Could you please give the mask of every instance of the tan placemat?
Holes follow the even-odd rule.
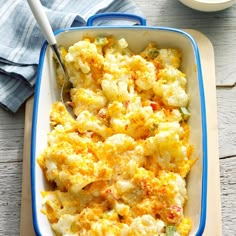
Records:
[[[205,228],[204,235],[209,236],[218,236],[222,235],[221,209],[219,163],[218,144],[217,116],[216,101],[215,68],[213,45],[206,36],[199,32],[194,30],[184,30],[191,34],[196,41],[199,47],[204,81],[206,103],[207,115],[208,146],[208,190],[207,213],[206,227]],[[20,236],[35,236],[32,224],[32,220],[30,186],[30,145],[33,99],[32,97],[26,104],[25,125],[24,145],[23,162],[22,191],[21,207]]]

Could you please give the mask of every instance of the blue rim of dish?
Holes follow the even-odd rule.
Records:
[[[54,34],[57,35],[64,32],[80,30],[81,31],[97,29],[123,29],[138,30],[142,29],[149,30],[168,31],[178,33],[188,38],[192,44],[194,51],[197,65],[198,79],[199,92],[200,96],[201,114],[202,136],[202,150],[203,154],[202,163],[202,180],[201,205],[200,222],[196,236],[201,236],[204,232],[206,220],[207,200],[208,161],[207,138],[207,131],[206,114],[205,99],[204,86],[200,58],[199,50],[197,44],[191,35],[186,32],[179,29],[167,27],[159,27],[145,26],[146,22],[144,18],[140,23],[142,25],[132,26],[94,26],[78,27],[62,29],[55,31]],[[32,210],[33,224],[35,232],[38,236],[42,235],[39,228],[37,215],[36,194],[36,170],[36,140],[38,111],[38,107],[40,91],[43,68],[44,61],[46,52],[48,45],[47,41],[43,45],[40,53],[38,70],[37,75],[37,80],[35,90],[32,124],[31,141],[31,178]],[[129,13],[127,18],[132,17]],[[116,15],[124,15],[119,13]],[[133,16],[137,17],[136,15]]]

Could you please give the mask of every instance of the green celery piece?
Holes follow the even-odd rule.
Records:
[[[99,46],[105,46],[108,42],[107,38],[103,37],[96,37],[94,43]]]
[[[183,120],[185,120],[185,121],[189,119],[190,115],[190,113],[186,107],[180,107],[179,110],[182,116]]]
[[[176,231],[176,227],[173,225],[170,225],[166,226],[166,236],[174,236],[174,234]]]

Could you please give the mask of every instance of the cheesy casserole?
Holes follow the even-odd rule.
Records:
[[[68,236],[83,235],[105,236],[118,235],[124,236],[155,235],[169,236],[188,235],[191,229],[191,220],[183,213],[184,205],[187,200],[186,177],[195,161],[192,155],[193,149],[189,141],[189,128],[187,121],[190,114],[187,109],[189,98],[186,88],[187,82],[186,75],[180,70],[181,58],[181,53],[178,49],[168,48],[159,48],[154,43],[150,43],[142,52],[137,54],[129,50],[127,41],[123,38],[101,37],[94,38],[86,37],[67,49],[63,48],[61,50],[73,87],[70,91],[71,103],[76,119],[72,118],[67,112],[63,104],[59,101],[53,104],[50,117],[52,129],[48,136],[48,145],[38,158],[38,162],[51,186],[51,190],[42,191],[43,205],[42,212],[46,215],[56,235],[64,235]],[[57,72],[58,83],[62,83],[63,75],[59,66]]]

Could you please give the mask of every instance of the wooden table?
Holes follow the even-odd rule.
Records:
[[[220,170],[221,195],[223,235],[236,235],[236,148],[236,87],[234,86],[236,82],[236,5],[224,11],[212,13],[204,13],[189,9],[176,0],[136,0],[137,5],[141,8],[147,20],[147,25],[158,26],[165,26],[188,29],[194,29],[199,31],[206,35],[211,41],[214,47],[216,70],[216,86],[218,118],[219,146]],[[22,106],[16,114],[10,114],[0,108],[0,235],[8,236],[19,235],[20,225],[21,192],[22,176],[22,163],[24,136],[25,106]]]

